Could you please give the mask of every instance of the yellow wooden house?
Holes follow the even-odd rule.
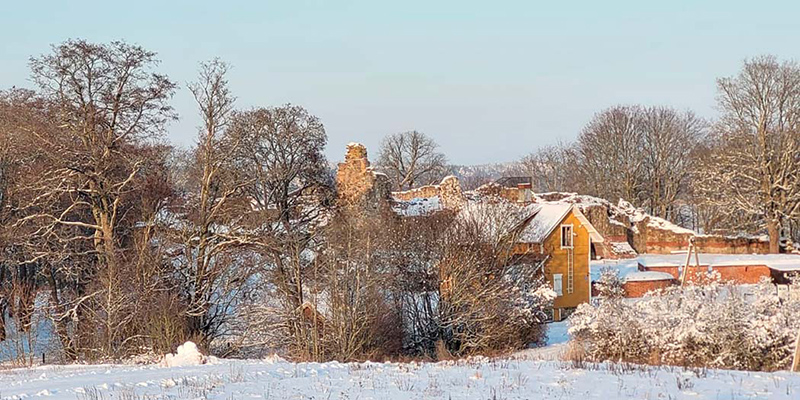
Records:
[[[590,301],[591,295],[590,263],[593,243],[602,243],[604,240],[576,205],[563,203],[545,203],[526,206],[529,216],[523,221],[516,239],[517,245],[513,248],[516,255],[531,255],[543,260],[545,277],[557,296],[554,302],[552,317],[554,321],[559,321],[569,316],[577,306]]]

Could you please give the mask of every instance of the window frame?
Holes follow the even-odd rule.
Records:
[[[574,249],[574,224],[562,224],[560,227],[560,241],[561,249]],[[569,244],[567,245],[564,244],[565,234],[565,228],[569,228]]]
[[[557,297],[562,297],[563,295],[563,288],[564,284],[563,279],[563,274],[553,274],[553,289],[556,294]],[[557,283],[561,283],[558,286]]]

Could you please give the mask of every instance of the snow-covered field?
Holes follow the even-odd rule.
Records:
[[[756,373],[721,371],[685,371],[680,369],[624,368],[612,364],[590,365],[585,369],[574,368],[570,363],[547,361],[505,360],[484,360],[419,364],[381,363],[344,364],[338,363],[291,363],[279,360],[215,361],[207,365],[174,367],[105,365],[89,366],[51,366],[3,371],[0,375],[0,396],[4,399],[84,399],[88,400],[193,399],[520,399],[800,399],[800,375],[785,373]]]
[[[477,359],[455,362],[425,363],[291,363],[278,358],[263,360],[222,360],[211,358],[207,364],[196,365],[201,359],[191,346],[183,346],[183,351],[159,365],[74,365],[11,369],[0,371],[0,399],[148,400],[153,399],[373,399],[389,400],[402,399],[727,399],[800,399],[800,374],[782,373],[755,373],[712,370],[685,370],[678,368],[658,368],[611,364],[588,364],[578,366],[558,360],[569,339],[566,322],[550,324],[548,346],[516,353],[509,359]]]

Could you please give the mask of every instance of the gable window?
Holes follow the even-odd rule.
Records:
[[[573,248],[573,225],[561,225],[561,248]]]
[[[553,277],[553,289],[558,297],[562,296],[563,294],[563,285],[562,274],[554,274]]]

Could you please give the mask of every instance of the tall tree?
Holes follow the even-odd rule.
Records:
[[[241,143],[234,155],[238,171],[248,183],[244,189],[251,212],[250,242],[265,259],[266,266],[262,273],[277,292],[284,314],[282,330],[287,332],[289,350],[299,357],[306,358],[314,355],[312,331],[302,313],[307,304],[308,274],[314,262],[311,252],[319,243],[318,226],[326,215],[331,193],[331,178],[323,152],[327,139],[324,127],[319,119],[300,106],[287,105],[274,108],[260,108],[234,113],[228,132],[232,139]]]
[[[545,146],[519,160],[519,172],[531,177],[534,190],[538,192],[571,191],[579,190],[580,184],[575,173],[577,169],[576,163],[577,159],[574,147],[563,143],[552,146]]]
[[[31,59],[32,79],[38,85],[41,95],[55,105],[59,134],[51,136],[37,129],[30,132],[46,150],[48,168],[42,173],[40,181],[28,188],[33,192],[25,221],[37,224],[36,234],[61,244],[66,253],[60,255],[62,272],[81,282],[86,282],[90,276],[95,284],[76,293],[73,299],[54,299],[66,312],[81,308],[91,310],[87,315],[99,321],[95,338],[98,348],[92,350],[107,355],[115,354],[126,341],[123,328],[131,322],[130,301],[120,288],[127,282],[122,278],[125,272],[123,242],[135,220],[124,222],[130,209],[129,197],[146,171],[148,151],[140,151],[162,134],[166,123],[175,116],[168,102],[177,86],[165,76],[152,71],[158,63],[155,54],[140,47],[122,42],[95,44],[82,40],[71,40],[54,47],[52,53]],[[74,263],[62,260],[89,253],[94,261],[81,271],[73,270]]]
[[[383,140],[378,158],[377,166],[383,172],[387,174],[396,190],[407,190],[418,186],[437,183],[447,175],[446,157],[438,151],[438,144],[425,134],[417,131],[408,131],[389,135]]]
[[[644,188],[645,198],[642,205],[653,215],[673,221],[678,219],[678,203],[686,198],[692,170],[696,165],[696,150],[704,134],[705,122],[690,112],[682,113],[668,107],[650,107],[643,110],[640,124],[643,137],[643,148],[640,155],[644,162]]]
[[[181,185],[185,198],[179,228],[173,231],[180,250],[177,260],[181,279],[180,288],[187,303],[186,315],[188,328],[188,335],[206,346],[221,333],[222,326],[233,313],[234,294],[245,280],[248,270],[239,262],[243,257],[236,258],[233,251],[243,245],[241,231],[240,216],[248,211],[243,205],[245,181],[237,170],[235,156],[242,142],[241,138],[231,138],[227,131],[231,121],[235,99],[230,90],[227,79],[229,65],[218,59],[201,63],[198,80],[190,84],[189,88],[197,104],[202,121],[197,144],[188,155],[183,165]]]
[[[643,110],[638,106],[616,106],[596,114],[579,135],[577,149],[581,162],[582,180],[588,183],[588,193],[615,201],[621,198],[634,204],[639,205],[644,189],[644,161],[641,155],[643,140],[641,125]]]
[[[745,61],[742,69],[737,76],[718,79],[718,105],[722,113],[714,134],[715,141],[711,166],[704,175],[703,184],[707,200],[722,209],[748,216],[765,228],[770,237],[770,252],[777,253],[780,248],[781,227],[790,219],[800,217],[800,171],[797,167],[800,162],[800,66],[794,61],[779,62],[774,56],[763,56]]]

